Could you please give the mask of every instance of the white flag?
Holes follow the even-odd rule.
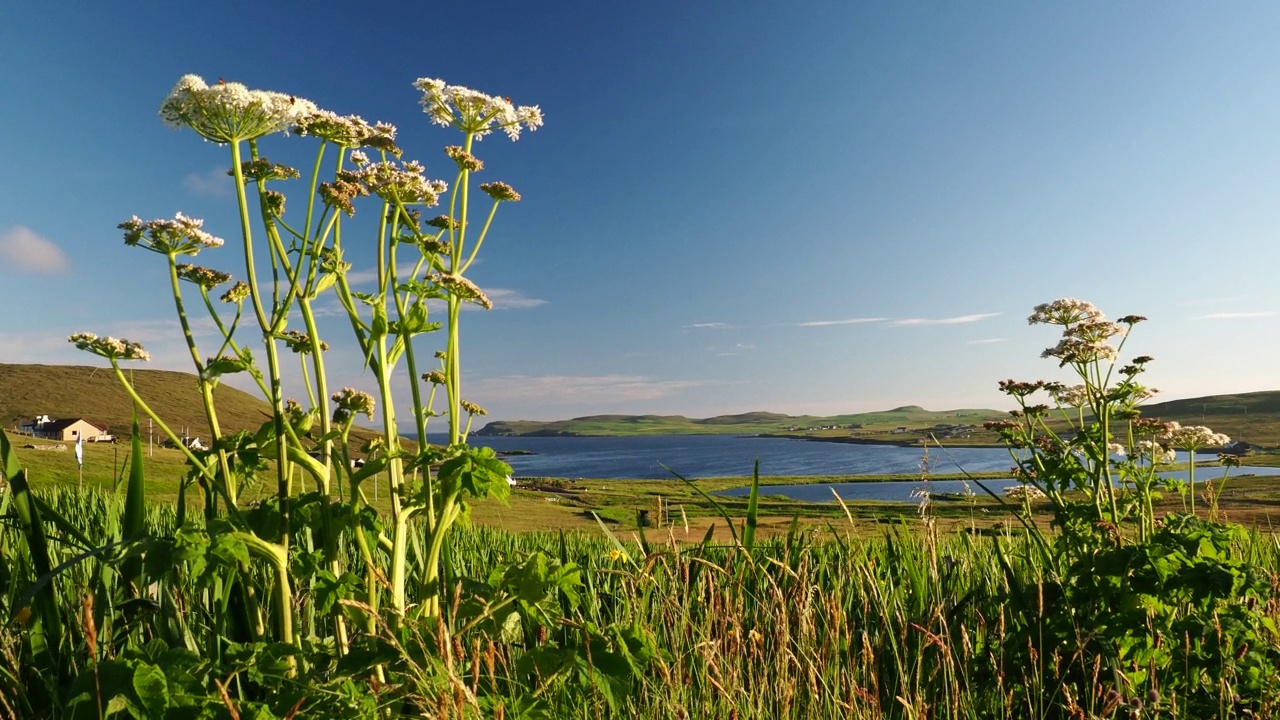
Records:
[[[83,435],[78,433],[77,442],[75,448],[75,457],[79,466],[83,467]]]

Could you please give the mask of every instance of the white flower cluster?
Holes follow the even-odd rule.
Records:
[[[93,333],[84,332],[71,335],[68,340],[78,348],[109,359],[150,361],[151,357],[140,344],[126,340],[109,337],[100,337]]]
[[[1066,336],[1055,347],[1047,349],[1041,353],[1041,358],[1056,358],[1060,360],[1060,365],[1089,363],[1101,360],[1114,360],[1118,354],[1117,349],[1105,341],[1087,340],[1072,336]]]
[[[401,152],[395,143],[397,128],[389,123],[381,122],[371,125],[361,117],[356,115],[342,116],[327,110],[319,110],[299,120],[293,129],[300,135],[316,136],[348,148],[373,147],[400,156]]]
[[[1103,313],[1091,303],[1073,298],[1062,298],[1049,303],[1037,305],[1033,310],[1033,314],[1028,317],[1028,324],[1042,324],[1071,325],[1090,320],[1098,320],[1103,318]]]
[[[442,79],[420,78],[413,85],[423,93],[421,104],[434,123],[446,127],[453,127],[482,139],[496,128],[504,131],[513,141],[518,139],[523,127],[533,131],[543,125],[543,116],[539,106],[513,106],[510,99],[488,95],[462,86],[447,85]]]
[[[239,83],[220,82],[210,87],[200,76],[190,74],[182,77],[161,104],[159,114],[166,124],[176,129],[188,127],[212,142],[227,143],[252,139],[276,132],[284,131],[302,119],[319,111],[314,103],[282,93],[250,89]]]
[[[202,230],[203,220],[188,217],[181,213],[176,213],[173,220],[159,219],[146,222],[135,216],[117,226],[124,231],[125,245],[141,247],[164,255],[196,255],[203,249],[222,247],[225,241]]]
[[[1231,442],[1231,438],[1224,434],[1215,432],[1205,426],[1182,426],[1176,422],[1171,422],[1164,434],[1157,438],[1157,441],[1166,446],[1192,451],[1205,447],[1221,447]]]
[[[1042,491],[1032,485],[1022,484],[1007,487],[1004,491],[1004,494],[1013,499],[1029,501],[1033,501],[1045,498],[1045,495]]]
[[[1059,407],[1067,407],[1078,408],[1087,405],[1089,401],[1088,390],[1084,384],[1078,384],[1054,389],[1049,392]]]
[[[1149,459],[1153,464],[1174,462],[1176,459],[1176,452],[1173,448],[1166,447],[1155,441],[1151,440],[1140,440],[1135,445],[1135,459]]]
[[[439,196],[448,191],[448,185],[444,181],[428,179],[424,176],[425,168],[417,161],[408,161],[399,166],[393,162],[377,162],[364,164],[353,174],[375,195],[392,204],[398,202],[405,205],[420,204],[429,207],[435,206],[438,202]]]

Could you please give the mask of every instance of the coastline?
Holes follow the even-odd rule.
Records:
[[[863,445],[875,445],[899,447],[919,447],[922,442],[917,439],[896,440],[881,438],[862,438],[846,436],[815,436],[798,434],[778,433],[762,433],[746,437],[776,438]],[[1005,448],[1003,443],[951,443],[932,441],[929,446],[967,448]]]

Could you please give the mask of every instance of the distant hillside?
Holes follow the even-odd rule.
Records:
[[[1008,417],[1006,412],[987,409],[964,409],[944,411],[928,411],[916,406],[906,406],[887,411],[852,414],[827,417],[809,416],[792,416],[776,413],[756,412],[699,419],[665,415],[595,415],[560,421],[492,421],[476,434],[483,436],[605,436],[683,434],[747,434],[782,433],[814,428],[831,427],[891,428],[896,425],[978,424],[986,420]]]
[[[1280,391],[1263,391],[1241,394],[1208,396],[1149,404],[1142,407],[1142,416],[1177,421],[1185,425],[1205,425],[1216,431],[1225,433],[1234,439],[1269,448],[1280,446]]]
[[[0,426],[11,428],[37,415],[48,415],[55,418],[83,417],[107,425],[112,434],[127,435],[131,426],[132,402],[111,370],[82,366],[64,366],[0,363]],[[130,370],[138,393],[150,407],[176,431],[188,425],[194,434],[207,436],[207,425],[194,374],[155,370]],[[214,392],[223,431],[231,432],[259,427],[269,415],[269,404],[251,395],[223,384]]]

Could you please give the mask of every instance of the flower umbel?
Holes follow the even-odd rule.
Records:
[[[231,279],[231,275],[214,269],[184,263],[176,265],[176,271],[180,279],[193,283],[206,290],[210,289],[227,282]]]
[[[188,217],[178,212],[173,220],[158,219],[150,221],[143,221],[135,216],[117,226],[124,231],[125,245],[141,247],[164,255],[195,255],[204,249],[221,247],[225,241],[202,230],[203,220]]]
[[[442,79],[420,78],[413,85],[423,93],[421,104],[434,123],[446,127],[453,127],[481,139],[496,128],[503,130],[513,141],[518,139],[523,127],[532,131],[543,125],[542,112],[538,106],[525,106],[515,107],[508,98],[487,95],[466,87],[447,85]]]
[[[149,361],[151,357],[140,344],[128,340],[109,337],[100,337],[93,333],[84,332],[71,335],[68,339],[79,349],[113,360],[134,360]]]
[[[239,281],[229,289],[221,296],[220,300],[225,303],[238,303],[242,302],[250,296],[250,288],[244,281]]]
[[[479,188],[496,201],[501,202],[517,202],[521,200],[521,195],[517,192],[508,184],[501,182],[495,182],[491,183],[482,183]]]
[[[340,423],[344,423],[356,414],[362,414],[371,419],[375,406],[373,397],[369,394],[352,388],[344,388],[340,391],[333,394],[331,399],[338,405],[334,412],[334,421]]]
[[[284,131],[299,120],[318,111],[314,103],[282,93],[249,89],[242,84],[222,82],[209,87],[198,75],[184,75],[159,107],[162,121],[176,129],[187,126],[203,137],[214,142],[227,143],[252,139],[276,132]]]

